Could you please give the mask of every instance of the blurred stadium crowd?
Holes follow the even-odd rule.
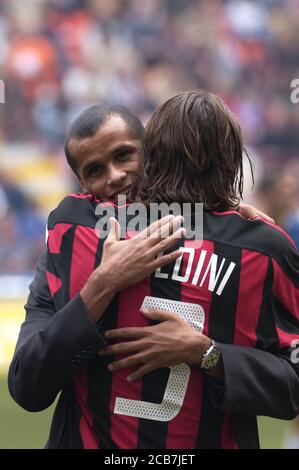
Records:
[[[43,245],[45,216],[61,196],[68,193],[74,183],[63,162],[62,146],[66,129],[80,111],[91,104],[102,102],[123,104],[139,115],[145,123],[157,105],[178,91],[203,87],[220,95],[239,118],[244,128],[246,144],[254,155],[258,174],[254,203],[266,210],[299,241],[298,188],[299,106],[290,102],[290,82],[299,76],[299,0],[261,0],[257,1],[213,0],[0,0],[0,76],[5,82],[5,104],[1,104],[0,156],[0,275],[30,273],[34,270],[35,260]]]

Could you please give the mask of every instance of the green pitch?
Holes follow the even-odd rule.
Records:
[[[43,448],[47,440],[51,420],[53,412],[53,406],[45,411],[37,413],[30,413],[24,410],[15,403],[10,396],[8,391],[6,378],[2,376],[0,379],[0,449],[24,449]]]

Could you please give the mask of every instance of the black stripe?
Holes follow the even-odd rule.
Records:
[[[95,356],[88,364],[87,370],[88,376],[88,405],[94,418],[93,426],[96,434],[99,438],[99,446],[103,449],[115,449],[116,447],[111,436],[111,417],[109,407],[111,399],[112,383],[112,374],[107,367],[111,360],[111,356]],[[119,299],[117,294],[113,299],[103,316],[105,317],[105,324],[107,325],[107,329],[112,329],[117,327],[117,322],[119,303]]]
[[[47,263],[47,268],[50,272],[59,277],[62,283],[62,287],[55,293],[54,298],[54,303],[57,310],[60,310],[70,299],[70,278],[72,257],[72,253],[75,231],[76,227],[73,226],[64,234],[62,240],[61,245],[61,249],[59,254],[48,254]]]
[[[222,272],[223,274],[229,265],[233,261],[236,265],[229,278],[228,282],[223,290],[221,295],[217,295],[216,291],[220,281],[219,280],[213,293],[210,313],[209,318],[209,336],[217,341],[232,344],[234,343],[235,327],[235,319],[237,307],[239,287],[242,255],[242,250],[238,248],[220,244],[222,243],[214,242],[214,252],[218,257],[217,269],[224,257],[226,260]],[[219,279],[222,279],[222,274]]]
[[[107,369],[108,365],[111,361],[111,356],[95,356],[92,361],[88,364],[88,405],[94,418],[93,427],[95,433],[99,438],[99,447],[103,449],[115,449],[116,447],[111,436],[111,417],[109,407],[111,399],[112,381],[112,373]],[[101,331],[106,331],[117,327],[117,322],[119,306],[119,299],[117,294],[104,313],[101,320]],[[99,239],[95,260],[94,270],[100,263],[102,258],[104,243],[104,239]]]
[[[201,449],[212,449],[221,448],[221,431],[224,419],[224,413],[218,409],[213,406],[213,402],[211,396],[209,392],[209,388],[206,377],[204,377],[203,380],[202,394],[201,411],[199,426],[199,429],[196,441],[196,448]]]
[[[248,416],[236,415],[232,414],[232,420],[235,432],[236,440],[239,449],[259,449],[260,446],[259,439],[257,421],[255,416]]]
[[[99,238],[96,254],[95,259],[94,269],[96,269],[99,265],[101,261],[103,253],[104,241],[103,239]]]
[[[64,439],[66,436],[66,443],[69,443],[71,449],[79,449],[84,447],[80,431],[80,422],[82,414],[82,410],[78,404],[75,394],[74,387],[68,389],[68,394],[66,398],[67,400],[67,406],[68,410],[72,410],[71,413],[64,413],[64,415],[69,422],[70,423],[65,423],[65,427],[68,431],[69,435],[64,436],[61,444],[61,448],[64,448]]]
[[[139,419],[138,438],[138,449],[145,449],[154,448],[159,449],[166,449],[168,426],[168,422]],[[143,377],[141,400],[157,403],[161,403],[162,401],[169,375],[169,368],[163,368],[152,372]],[[151,296],[181,301],[181,283],[176,281],[171,280],[171,275],[173,271],[175,262],[161,269],[163,272],[169,274],[169,279],[164,279],[156,278],[152,274],[151,281]],[[173,249],[174,250],[183,245],[183,243],[180,239]]]
[[[217,284],[214,293],[213,291],[209,320],[208,335],[217,341],[232,344],[234,343],[235,320],[237,306],[238,296],[241,266],[241,261],[242,249],[231,247],[214,242],[214,253],[219,256],[217,268],[221,264],[222,258],[226,258],[223,270],[227,269],[230,262],[237,263],[228,282],[221,295],[216,295]],[[199,430],[196,445],[197,448],[221,448],[221,433],[225,415],[218,409],[214,407],[206,380],[204,378]]]
[[[298,320],[293,313],[288,310],[277,298],[274,298],[273,304],[274,306],[274,312],[276,323],[279,328],[287,333],[299,335],[299,324]]]
[[[52,419],[49,442],[52,449],[83,449],[83,444],[80,432],[80,425],[81,411],[76,400],[74,392],[73,384],[70,386],[65,387],[62,391],[55,409],[53,419]],[[65,425],[61,426],[62,417]]]
[[[275,323],[275,317],[273,314],[274,299],[273,294],[273,288],[274,272],[273,265],[271,259],[269,259],[267,273],[263,288],[263,293],[262,300],[259,317],[257,325],[256,335],[257,337],[256,348],[266,350],[270,352],[277,350],[278,346],[278,340]]]
[[[64,297],[68,300],[70,299],[70,289],[71,269],[72,263],[73,243],[74,243],[76,227],[74,226],[63,235],[61,246],[61,250],[60,271],[61,275],[62,287]]]
[[[91,227],[94,228],[96,223],[98,219],[95,212],[96,203],[87,198],[85,199],[76,198],[71,196],[67,196],[69,197],[64,198],[57,208],[51,213],[48,219],[48,230],[52,229],[55,225],[62,222],[67,223]]]
[[[299,256],[297,251],[289,249],[286,248],[284,251],[283,255],[284,255],[282,259],[277,261],[284,272],[297,289],[299,289]]]

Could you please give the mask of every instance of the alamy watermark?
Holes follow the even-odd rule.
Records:
[[[297,339],[292,340],[291,344],[291,348],[293,348],[293,350],[291,354],[291,362],[294,364],[298,364],[299,362],[299,338]]]
[[[120,237],[125,239],[127,232],[138,233],[146,229],[147,227],[163,217],[170,215],[177,216],[181,216],[184,218],[183,225],[186,231],[185,238],[200,241],[203,239],[203,203],[186,203],[180,204],[175,202],[170,204],[164,203],[151,203],[148,207],[142,203],[136,203],[128,204],[125,194],[118,196],[116,205],[110,202],[99,203],[95,210],[95,214],[99,219],[95,227],[98,238],[104,238],[110,233],[110,217],[117,218],[120,226]],[[167,223],[163,230],[162,236],[155,228],[153,233],[148,233],[153,237],[158,237],[167,238],[169,235]],[[182,236],[178,234],[178,239]]]
[[[4,104],[5,102],[5,85],[4,81],[0,79],[0,104]]]
[[[293,104],[295,104],[299,103],[299,78],[297,78],[292,80],[290,86],[293,90],[290,95],[290,99]]]

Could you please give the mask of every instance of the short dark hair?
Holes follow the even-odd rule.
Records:
[[[141,166],[131,193],[131,199],[142,202],[147,205],[153,202],[180,203],[189,202],[193,203],[203,202],[205,209],[223,211],[230,207],[235,207],[239,204],[243,189],[243,154],[244,150],[241,128],[236,118],[228,109],[224,102],[218,96],[203,90],[198,90],[179,94],[169,99],[156,110],[146,127],[141,156]]]
[[[144,127],[140,119],[124,106],[116,105],[103,104],[101,105],[95,105],[88,108],[79,115],[72,124],[66,138],[64,149],[67,161],[73,171],[77,174],[76,167],[76,161],[69,149],[69,143],[72,138],[81,139],[88,137],[92,137],[95,135],[99,128],[103,126],[110,116],[119,116],[127,123],[128,127],[132,133],[132,135],[138,139],[142,140],[144,135]]]

